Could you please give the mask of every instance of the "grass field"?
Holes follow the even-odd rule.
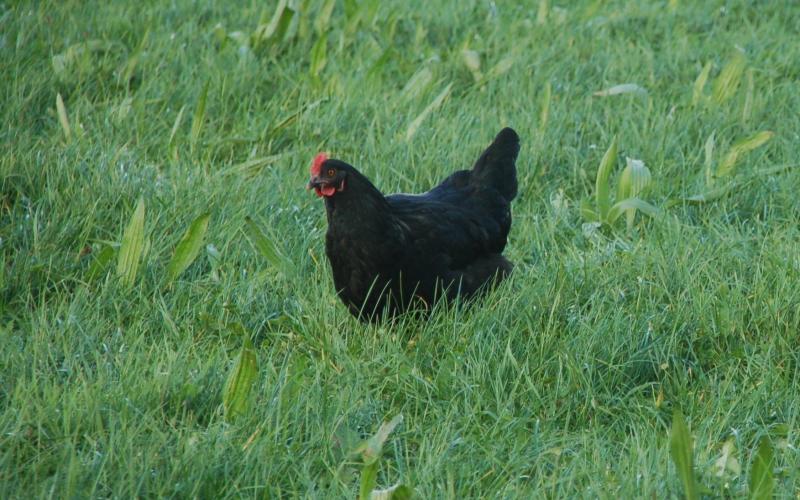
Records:
[[[707,497],[745,497],[772,489],[775,497],[800,498],[800,202],[800,114],[800,9],[795,2],[706,1],[444,2],[435,9],[425,2],[299,0],[282,11],[277,2],[135,1],[0,2],[0,129],[2,185],[0,215],[0,498],[179,497],[356,497],[362,458],[350,452],[396,414],[405,417],[385,442],[376,485],[408,484],[420,498],[679,497],[685,493],[672,414],[680,409],[694,441],[689,479]],[[386,192],[426,190],[452,170],[467,167],[506,124],[524,139],[518,164],[520,187],[507,254],[518,265],[513,278],[473,308],[439,307],[432,317],[365,326],[352,319],[336,298],[324,252],[325,210],[304,188],[312,155],[323,149],[355,165]],[[596,202],[597,185],[616,202],[636,192],[616,192],[627,157],[643,161],[653,180],[637,196],[651,213],[613,219]],[[595,181],[603,157],[616,136],[618,155],[606,186]],[[628,172],[645,184],[642,165]]]

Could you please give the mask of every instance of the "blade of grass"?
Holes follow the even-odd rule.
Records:
[[[746,77],[746,86],[745,101],[743,106],[742,117],[742,122],[746,123],[750,120],[752,112],[753,103],[754,95],[754,80],[753,69],[751,68],[747,70]]]
[[[409,141],[413,138],[423,121],[432,113],[439,108],[449,95],[452,87],[452,82],[445,87],[445,88],[423,111],[423,112],[412,121],[407,130],[406,135],[406,140]]]
[[[130,56],[124,65],[122,70],[118,73],[122,75],[121,82],[123,86],[128,87],[131,81],[133,75],[138,65],[145,48],[147,44],[150,32],[149,27],[145,32],[139,44]]]
[[[274,242],[268,238],[257,224],[249,217],[245,217],[245,232],[248,238],[256,249],[271,265],[275,266],[278,270],[283,271],[286,266],[285,258],[278,249]]]
[[[322,98],[303,105],[293,112],[288,115],[272,127],[267,129],[265,135],[268,136],[274,136],[277,132],[286,127],[298,119],[303,114],[315,108],[328,99],[326,98]]]
[[[219,175],[225,176],[236,175],[243,175],[246,177],[251,177],[257,174],[265,167],[274,164],[279,159],[285,156],[285,152],[280,154],[273,155],[257,158],[255,158],[239,163],[219,172]]]
[[[539,119],[539,127],[540,131],[545,131],[549,119],[551,98],[552,98],[552,87],[549,81],[545,85],[541,100],[541,109]]]
[[[182,121],[183,115],[185,110],[185,106],[182,106],[179,111],[177,115],[170,134],[167,148],[169,155],[174,161],[178,161],[178,155],[176,142],[175,140],[177,131]]]
[[[714,172],[713,154],[715,146],[715,131],[709,135],[704,147],[704,169],[706,186],[711,187],[714,183],[715,179]]]

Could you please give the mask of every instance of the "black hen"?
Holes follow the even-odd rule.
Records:
[[[452,299],[458,295],[470,297],[507,276],[514,266],[501,255],[511,226],[510,204],[517,192],[515,163],[519,150],[519,136],[510,128],[504,128],[479,158],[471,170],[457,171],[431,190],[421,195],[398,194],[385,196],[363,175],[350,165],[322,154],[317,156],[312,164],[309,188],[324,198],[328,223],[326,249],[338,295],[356,317],[374,321],[386,312],[393,316],[415,305],[426,307],[440,296]]]

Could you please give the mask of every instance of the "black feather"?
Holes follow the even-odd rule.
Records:
[[[325,199],[328,222],[326,253],[329,259],[337,292],[352,313],[362,319],[378,319],[385,311],[392,315],[406,310],[416,303],[431,304],[440,296],[452,299],[459,295],[470,298],[511,273],[512,264],[501,255],[511,226],[510,204],[517,192],[515,163],[519,150],[519,138],[511,128],[504,128],[479,158],[472,169],[455,172],[430,191],[419,195],[397,194],[384,197],[368,179],[351,166],[338,160],[327,160],[323,168],[335,167],[345,180],[346,188]]]

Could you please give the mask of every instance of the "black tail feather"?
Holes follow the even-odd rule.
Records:
[[[507,127],[500,131],[490,146],[484,151],[473,167],[470,183],[478,183],[492,186],[509,201],[513,200],[517,193],[517,182],[515,162],[520,149],[519,135],[512,129]]]

